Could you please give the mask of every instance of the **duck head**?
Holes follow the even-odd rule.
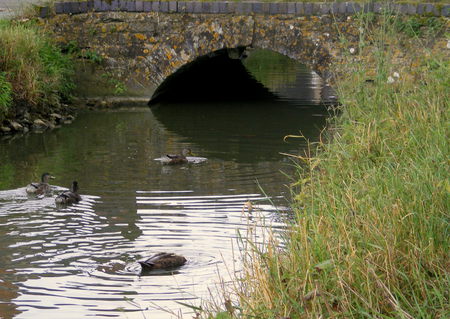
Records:
[[[43,174],[42,174],[41,178],[41,182],[44,183],[48,183],[49,179],[54,179],[56,178],[49,173],[45,173]]]

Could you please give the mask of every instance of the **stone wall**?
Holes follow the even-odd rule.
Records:
[[[154,89],[169,75],[185,64],[191,62],[200,56],[225,48],[249,47],[267,49],[280,53],[307,65],[326,80],[330,79],[332,75],[329,71],[331,63],[340,63],[346,54],[358,55],[360,31],[356,18],[348,14],[349,3],[330,3],[328,9],[337,4],[339,9],[345,5],[346,14],[320,14],[297,14],[231,13],[199,13],[161,12],[161,10],[181,10],[185,4],[194,9],[201,3],[201,10],[220,10],[222,2],[153,2],[131,1],[113,1],[104,8],[105,1],[89,1],[87,2],[69,2],[56,4],[57,12],[65,12],[75,4],[76,10],[87,9],[87,13],[71,14],[63,13],[50,15],[42,21],[55,31],[57,40],[62,43],[75,42],[83,49],[94,53],[102,57],[101,70],[96,69],[93,73],[114,77],[127,84],[129,88],[140,88],[139,94],[151,95]],[[274,10],[271,3],[226,3],[234,6],[256,10]],[[97,79],[88,74],[81,82],[87,84],[81,89],[87,92],[93,88],[101,86]],[[279,3],[277,10],[281,8],[299,8],[300,3]],[[135,12],[147,8],[150,3],[152,12]],[[321,4],[314,4],[313,8],[323,8]],[[307,3],[302,3],[304,9],[308,8]],[[123,11],[125,4],[129,11]],[[105,11],[95,12],[96,8]],[[446,22],[448,27],[448,18],[443,18]]]

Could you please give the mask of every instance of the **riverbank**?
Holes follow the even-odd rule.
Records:
[[[44,130],[73,120],[74,107],[69,106],[71,99],[71,93],[75,85],[72,79],[74,74],[74,62],[71,55],[61,53],[61,48],[57,47],[48,33],[31,19],[24,19],[20,20],[0,20],[0,77],[0,134],[5,134],[19,132],[26,132],[30,130]]]
[[[287,247],[280,250],[277,240],[268,240],[266,247],[251,242],[245,254],[246,267],[229,295],[224,291],[225,301],[222,309],[213,308],[217,318],[441,318],[448,317],[449,256],[448,215],[449,210],[448,141],[449,101],[448,88],[450,70],[448,43],[440,43],[441,50],[432,50],[428,40],[434,32],[442,32],[430,26],[414,31],[413,25],[406,26],[391,16],[382,16],[378,22],[371,15],[361,15],[359,55],[349,56],[345,64],[335,66],[340,77],[337,86],[341,103],[340,115],[331,121],[329,133],[323,133],[325,141],[311,146],[311,153],[293,157],[299,160],[297,183],[293,184],[295,221],[286,233]],[[361,64],[358,59],[363,56],[372,63]],[[376,46],[369,49],[368,43],[372,43]]]

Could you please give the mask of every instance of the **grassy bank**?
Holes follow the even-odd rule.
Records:
[[[343,65],[336,66],[338,73],[343,75],[336,83],[342,105],[340,115],[332,120],[330,132],[325,134],[327,142],[311,145],[315,155],[302,157],[299,167],[299,180],[295,185],[295,221],[286,233],[287,249],[279,250],[276,241],[270,241],[264,251],[253,249],[246,252],[252,262],[245,263],[245,270],[234,291],[238,304],[233,307],[228,303],[216,317],[277,318],[449,318],[449,217],[448,142],[450,65],[445,47],[446,43],[442,43],[444,55],[429,50],[427,42],[399,31],[404,23],[386,16],[375,22],[373,17],[365,16],[361,18],[360,56],[349,56]],[[359,57],[371,63],[361,63]]]
[[[50,36],[31,21],[23,22],[0,20],[0,121],[7,117],[14,117],[26,111],[33,113],[46,113],[60,109],[61,103],[68,99],[73,86],[71,79],[73,72],[73,63],[70,57],[62,54],[59,48],[54,45]]]

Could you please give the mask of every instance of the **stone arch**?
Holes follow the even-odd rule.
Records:
[[[150,69],[148,73],[155,85],[159,85],[168,76],[184,65],[193,61],[198,57],[226,48],[249,47],[267,49],[285,55],[306,65],[326,80],[330,77],[329,67],[333,59],[330,48],[332,47],[332,35],[328,32],[323,32],[331,21],[326,21],[326,27],[322,26],[323,21],[319,18],[315,21],[305,20],[299,17],[295,18],[285,19],[262,16],[213,17],[209,15],[182,15],[181,19],[185,26],[181,32],[167,36],[159,42],[149,48],[144,63],[146,67]]]

